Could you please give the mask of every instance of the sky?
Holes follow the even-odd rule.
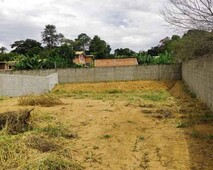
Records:
[[[0,47],[4,46],[10,49],[10,45],[15,41],[20,40],[24,40],[28,38],[37,40],[41,42],[41,33],[44,29],[45,25],[52,24],[56,26],[58,32],[62,33],[67,39],[75,39],[81,33],[85,33],[91,37],[98,35],[110,45],[113,50],[119,48],[129,48],[137,52],[140,50],[146,50],[158,44],[161,39],[174,34],[173,30],[167,26],[163,18],[160,14],[160,10],[162,10],[167,0],[102,0],[29,0],[0,0]]]

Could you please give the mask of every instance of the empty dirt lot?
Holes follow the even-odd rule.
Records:
[[[52,106],[48,105],[44,106],[35,103],[31,106],[23,104],[23,98],[0,98],[0,115],[10,111],[16,111],[35,108],[31,114],[29,123],[30,127],[23,132],[14,134],[9,134],[5,126],[0,132],[0,169],[69,169],[126,170],[138,170],[142,169],[155,170],[190,170],[209,170],[213,169],[213,114],[206,106],[197,100],[195,94],[191,93],[181,82],[136,81],[135,81],[130,82],[96,83],[74,84],[63,84],[59,85],[52,91],[48,95],[52,96],[62,102]],[[29,101],[34,97],[30,96],[26,99]]]

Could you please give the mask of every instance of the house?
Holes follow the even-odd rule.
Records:
[[[75,56],[73,60],[73,61],[75,64],[82,65],[88,67],[90,67],[94,65],[94,56],[92,55],[87,55],[82,51],[77,51],[75,52]]]
[[[8,62],[0,61],[0,70],[11,70],[13,65],[15,65],[11,62]]]
[[[120,59],[98,59],[94,61],[94,66],[97,67],[108,67],[123,66],[134,66],[138,65],[138,63],[137,58],[122,58]]]

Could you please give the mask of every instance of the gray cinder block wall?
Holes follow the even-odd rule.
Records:
[[[1,74],[0,75],[0,96],[20,96],[34,94],[40,94],[46,92],[50,90],[57,84],[58,84],[58,73],[55,73],[48,76],[37,76],[21,75]]]
[[[208,105],[211,109],[213,112],[213,57],[209,57],[207,58],[192,60],[182,63],[182,78],[183,80],[193,92],[195,92],[198,98],[199,99]]]
[[[62,83],[73,83],[92,82],[117,81],[138,80],[180,80],[181,78],[181,66],[180,64],[176,64],[174,65],[165,65],[143,66],[137,66],[117,67],[113,67],[91,68],[69,69],[60,69],[58,70],[59,78],[59,82]]]
[[[181,64],[175,64],[171,65],[164,65],[142,66],[135,66],[115,67],[111,67],[89,68],[78,68],[74,69],[74,68],[51,70],[41,70],[19,71],[5,71],[1,73],[8,74],[29,75],[44,76],[57,72],[58,74],[59,83],[75,83],[90,82],[117,81],[140,80],[181,80]]]

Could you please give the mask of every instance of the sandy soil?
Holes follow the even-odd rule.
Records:
[[[103,83],[89,84],[82,84],[60,85],[53,90],[56,92],[63,90],[63,94],[71,93],[79,91],[83,92],[90,91],[99,93],[108,90],[118,89],[127,92],[133,91],[136,93],[140,91],[162,89],[170,91],[172,95],[164,101],[157,102],[140,99],[130,100],[121,94],[117,99],[112,97],[114,94],[107,98],[95,99],[89,95],[81,97],[82,93],[75,96],[62,95],[61,98],[65,105],[50,107],[45,107],[35,106],[35,112],[39,112],[50,113],[56,117],[58,122],[62,122],[71,127],[73,131],[77,132],[78,138],[71,141],[69,147],[72,147],[72,157],[87,169],[122,170],[137,170],[141,169],[160,170],[174,170],[203,169],[213,169],[213,150],[212,139],[202,138],[198,136],[198,138],[192,137],[191,133],[195,130],[198,132],[213,135],[212,121],[206,123],[204,122],[198,123],[182,128],[177,128],[178,122],[192,119],[181,112],[199,112],[201,109],[203,114],[209,110],[195,99],[193,99],[180,89],[181,84],[173,86],[176,83],[141,81],[136,82]],[[16,105],[18,98],[13,98],[2,101],[0,104],[1,112],[18,109],[22,109],[25,107]]]

